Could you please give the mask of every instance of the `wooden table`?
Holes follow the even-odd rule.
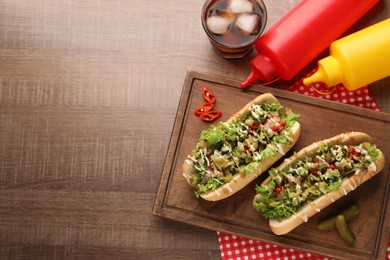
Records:
[[[254,53],[241,60],[225,60],[214,53],[204,33],[200,21],[201,0],[175,1],[162,0],[153,2],[121,0],[110,1],[62,0],[5,0],[0,2],[0,246],[0,259],[15,258],[35,259],[94,258],[98,256],[111,259],[121,258],[154,259],[220,259],[220,254],[216,233],[152,216],[152,209],[185,76],[188,69],[244,80],[249,70],[248,62]],[[350,30],[356,30],[389,17],[390,0],[385,0],[378,5]],[[390,78],[368,86],[384,112],[390,111]],[[299,1],[267,0],[268,28]]]

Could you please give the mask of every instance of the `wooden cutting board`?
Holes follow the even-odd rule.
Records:
[[[385,259],[390,229],[390,210],[389,193],[390,181],[389,172],[390,150],[390,114],[360,108],[335,102],[305,96],[267,87],[252,87],[243,91],[239,86],[240,81],[189,71],[186,77],[175,121],[158,192],[152,214],[208,229],[227,232],[292,248],[340,259]],[[268,223],[252,206],[252,201],[255,194],[255,185],[260,183],[267,176],[266,172],[242,190],[227,199],[217,202],[210,202],[195,198],[193,188],[188,185],[182,175],[182,164],[197,142],[201,131],[211,125],[202,121],[194,114],[194,110],[204,102],[201,92],[202,86],[206,86],[218,97],[214,109],[223,112],[223,116],[216,122],[225,121],[233,114],[258,95],[268,92],[272,93],[283,106],[291,108],[294,112],[300,114],[301,136],[294,148],[286,156],[316,141],[331,137],[340,133],[350,131],[360,131],[368,133],[387,158],[387,162],[383,171],[357,189],[314,216],[306,223],[301,225],[288,234],[281,236],[274,235],[269,228]],[[348,224],[357,237],[354,247],[346,244],[335,231],[319,231],[316,225],[319,221],[335,214],[351,203],[357,203],[361,208],[361,213]]]

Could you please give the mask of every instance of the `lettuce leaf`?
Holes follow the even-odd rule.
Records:
[[[206,141],[207,141],[208,145],[211,148],[215,148],[220,142],[221,144],[224,139],[225,135],[224,133],[219,127],[215,125],[211,125],[208,130],[203,130],[201,133],[201,134],[200,138]]]

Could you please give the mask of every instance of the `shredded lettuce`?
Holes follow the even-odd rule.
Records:
[[[207,130],[203,130],[201,133],[201,139],[206,141],[208,145],[208,146],[212,148],[218,146],[216,145],[223,141],[225,137],[225,133],[221,130],[221,128],[214,125],[211,125],[209,129]]]
[[[191,183],[196,187],[195,195],[199,196],[210,191],[215,190],[222,185],[230,181],[233,176],[237,174],[246,174],[251,172],[260,167],[262,161],[270,157],[274,157],[278,154],[280,146],[289,146],[292,141],[292,135],[291,126],[299,119],[299,115],[295,114],[290,109],[283,107],[279,102],[272,102],[268,103],[255,104],[250,107],[248,112],[240,118],[210,126],[207,130],[203,130],[200,135],[199,141],[193,151],[194,164]]]
[[[292,165],[288,165],[281,170],[272,167],[269,171],[271,177],[271,181],[256,187],[256,193],[258,194],[253,201],[253,205],[255,209],[263,214],[267,218],[280,220],[290,216],[299,210],[305,205],[323,195],[338,189],[342,183],[343,179],[358,171],[363,175],[366,171],[368,166],[373,162],[378,159],[380,153],[376,146],[366,142],[356,146],[340,145],[329,146],[322,142],[317,149],[317,155],[313,157],[303,157]]]
[[[291,128],[295,123],[295,122],[299,120],[299,115],[291,112],[292,111],[288,111],[287,114],[286,120],[286,124],[287,128]]]

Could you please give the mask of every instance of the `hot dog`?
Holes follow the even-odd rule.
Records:
[[[209,129],[202,131],[198,143],[182,165],[183,175],[189,184],[195,187],[195,195],[209,201],[217,201],[228,197],[240,190],[265,171],[293,147],[299,137],[301,128],[298,122],[299,116],[291,111],[291,109],[283,107],[272,94],[268,93],[258,96],[225,122],[221,122],[217,125],[211,125]]]
[[[381,171],[384,167],[385,161],[383,153],[372,143],[370,135],[360,132],[348,132],[313,144],[306,147],[285,160],[280,166],[269,170],[269,176],[256,189],[257,193],[253,201],[254,208],[268,218],[271,230],[278,235],[286,234],[332,203],[354,190]]]

